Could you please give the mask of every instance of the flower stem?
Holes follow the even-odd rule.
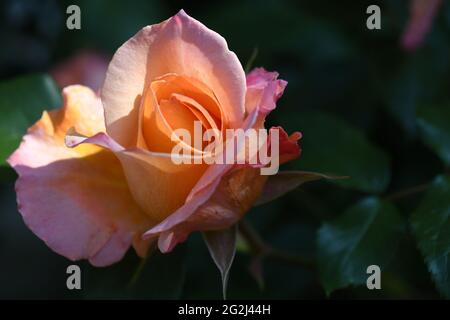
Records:
[[[128,288],[132,288],[136,284],[139,279],[144,268],[145,267],[148,260],[149,256],[151,256],[155,248],[155,244],[151,244],[147,251],[146,255],[142,258],[141,259],[137,267],[130,280],[128,284]]]
[[[276,260],[282,261],[306,268],[310,270],[314,270],[316,266],[314,262],[310,259],[277,249],[271,246],[265,242],[253,227],[247,220],[243,219],[239,224],[239,230],[242,236],[248,244],[251,250],[254,255],[263,258],[268,258]]]

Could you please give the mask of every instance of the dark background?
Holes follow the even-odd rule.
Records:
[[[338,182],[314,182],[294,191],[275,202],[252,209],[248,217],[265,241],[283,250],[315,260],[318,254],[317,230],[323,223],[341,215],[349,206],[370,195],[386,197],[400,190],[428,182],[445,170],[445,165],[421,138],[416,121],[416,109],[428,105],[443,105],[449,100],[450,7],[448,2],[443,4],[422,47],[413,52],[402,49],[400,39],[409,15],[409,1],[232,1],[189,4],[183,1],[105,1],[1,0],[0,5],[0,79],[7,81],[24,74],[45,73],[86,47],[108,57],[124,42],[144,26],[162,21],[184,8],[186,12],[223,36],[245,66],[257,47],[253,65],[276,71],[289,83],[276,111],[270,115],[269,123],[302,132],[303,156],[286,167],[352,176],[350,180]],[[169,255],[157,255],[149,259],[137,284],[128,285],[140,262],[131,250],[125,260],[109,268],[95,269],[82,261],[83,291],[66,290],[66,268],[71,262],[53,252],[26,227],[16,209],[13,171],[5,166],[0,169],[0,298],[221,298],[219,275],[199,235],[195,235]],[[382,290],[369,291],[364,285],[347,287],[334,291],[330,298],[440,298],[411,232],[403,232],[394,243],[384,248],[392,257],[383,269]],[[231,272],[229,287],[229,298],[325,298],[326,294],[315,271],[309,271],[300,265],[270,258],[264,261],[264,287],[262,291],[249,272],[251,256],[242,244]],[[382,30],[366,29],[366,6],[375,3],[381,6]],[[402,218],[407,219],[422,197],[420,193],[393,202]],[[67,30],[65,7],[75,3],[81,7],[81,30]]]

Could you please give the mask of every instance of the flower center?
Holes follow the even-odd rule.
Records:
[[[173,131],[179,129],[184,129],[189,132],[191,137],[195,137],[195,122],[198,121],[201,125],[203,130],[214,129],[224,132],[224,127],[222,110],[218,101],[211,89],[200,81],[189,77],[172,74],[167,74],[152,81],[144,93],[143,102],[141,106],[140,135],[140,142],[141,146],[145,146],[149,151],[170,153],[174,145],[182,141],[185,143],[187,148],[192,148],[193,152],[198,154],[203,152],[194,146],[193,141],[184,141]]]

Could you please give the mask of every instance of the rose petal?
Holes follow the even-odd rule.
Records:
[[[300,132],[295,132],[290,135],[287,134],[285,130],[282,127],[278,126],[276,127],[272,127],[269,131],[269,135],[272,130],[278,130],[279,134],[279,148],[280,164],[282,164],[292,160],[300,156],[301,150],[300,146],[298,145],[297,141],[301,139],[302,135]]]
[[[210,165],[201,178],[194,187],[188,197],[187,202],[191,200],[196,194],[205,188],[209,187],[215,180],[219,179],[235,165],[233,164],[214,164]],[[243,127],[244,131],[254,127],[259,115],[259,108],[255,108],[247,117],[244,122]],[[241,149],[246,146],[244,145],[240,146],[237,146],[237,150]]]
[[[68,128],[74,127],[82,133],[90,135],[104,130],[101,102],[90,89],[80,86],[71,86],[63,90],[65,100],[63,108],[44,113],[41,119],[29,129],[20,146],[7,161],[20,174],[16,184],[17,198],[19,209],[25,222],[36,235],[46,242],[49,247],[58,253],[72,260],[87,258],[93,265],[104,266],[119,261],[133,241],[140,254],[144,254],[146,246],[135,235],[152,225],[146,215],[138,208],[130,194],[120,163],[112,153],[93,145],[84,145],[70,150],[64,144],[64,135]]]
[[[247,168],[241,168],[231,172],[224,177],[216,188],[214,193],[203,203],[196,208],[195,212],[187,217],[184,221],[173,224],[166,223],[164,227],[156,227],[145,233],[145,237],[149,237],[153,236],[158,232],[162,232],[159,237],[158,246],[162,252],[170,252],[177,244],[186,240],[188,235],[192,232],[197,231],[217,230],[227,228],[236,223],[253,204],[259,196],[268,177],[261,175],[259,169]],[[192,201],[198,201],[197,196]],[[171,218],[171,222],[176,220]]]
[[[158,222],[163,220],[184,204],[186,198],[195,184],[200,178],[206,169],[206,164],[189,164],[175,165],[171,158],[162,154],[152,153],[141,150],[128,150],[117,154],[123,166],[131,191],[135,199],[139,204],[152,219]]]
[[[67,146],[72,147],[80,145],[86,145],[95,144],[113,151],[121,163],[132,195],[135,200],[153,222],[160,222],[166,218],[183,205],[192,188],[200,178],[206,169],[206,164],[184,164],[178,165],[173,162],[171,153],[164,153],[150,152],[146,150],[138,149],[125,149],[121,147],[110,137],[103,133],[98,134],[92,137],[81,137],[81,135],[67,135],[66,141],[70,142]]]
[[[180,235],[172,239],[171,229],[188,219],[202,205],[209,200],[216,190],[224,175],[236,165],[232,164],[214,164],[209,166],[202,176],[198,181],[189,194],[183,206],[182,206],[160,223],[147,231],[144,235],[144,238],[151,238],[160,235],[163,237],[160,241],[160,250],[169,250],[166,248],[173,248],[173,246],[167,245],[170,242],[165,238],[169,238],[177,243],[182,240]],[[244,131],[251,128],[255,125],[259,112],[257,107],[246,119],[243,126]],[[245,146],[237,146],[238,150]]]
[[[179,224],[191,216],[199,206],[206,202],[212,195],[215,191],[221,180],[222,176],[234,167],[234,164],[214,164],[209,166],[198,182],[196,184],[189,194],[183,206],[165,220],[147,232],[144,237],[152,236],[158,233],[163,233],[168,230]],[[246,118],[244,125],[244,130],[252,127],[255,123],[258,113],[259,113],[257,108]]]
[[[153,81],[145,93],[141,105],[139,126],[143,127],[139,130],[138,143],[139,147],[150,150],[154,152],[161,152],[170,153],[176,144],[181,143],[186,149],[198,155],[202,153],[202,145],[195,147],[195,143],[188,142],[177,139],[173,139],[173,131],[180,128],[189,130],[190,137],[194,137],[194,121],[200,120],[184,102],[188,100],[193,101],[195,105],[200,105],[193,99],[179,94],[179,93],[191,95],[198,99],[202,102],[210,109],[214,108],[218,109],[218,103],[210,98],[208,94],[199,94],[201,90],[190,81],[184,77],[170,75],[158,80]],[[184,101],[180,98],[185,97]]]
[[[101,93],[105,111],[107,131],[110,136],[124,147],[135,146],[137,138],[138,109],[140,102],[140,96],[149,83],[159,77],[169,73],[174,73],[194,78],[206,84],[212,89],[223,109],[226,117],[225,121],[234,127],[240,127],[244,117],[245,83],[245,75],[242,67],[235,54],[228,49],[226,41],[219,35],[185,13],[182,9],[177,15],[159,24],[146,27],[125,43],[115,54],[108,69],[104,85]]]
[[[261,192],[268,176],[261,175],[259,167],[254,168],[242,167],[235,165],[221,165],[217,164],[210,166],[191,192],[184,205],[166,219],[145,233],[143,238],[151,238],[159,235],[158,246],[162,252],[170,251],[179,243],[184,241],[191,232],[198,230],[213,230],[229,226],[239,220],[242,214],[246,212],[253,204]],[[275,127],[270,130],[279,130],[280,144],[280,164],[298,157],[301,150],[296,142],[302,137],[298,131],[288,136],[282,127]],[[253,127],[259,113],[258,107],[246,120],[245,128]],[[238,169],[231,172],[229,178],[221,178],[234,167]]]
[[[256,68],[248,74],[246,79],[247,87],[246,100],[245,105],[248,113],[252,112],[254,108],[259,107],[261,113],[266,115],[275,109],[277,100],[281,97],[287,84],[287,82],[283,80],[278,80],[278,72],[269,72],[262,68]]]
[[[267,153],[267,157],[272,158],[276,156],[271,149],[272,134],[275,130],[278,131],[278,137],[279,143],[278,147],[279,165],[283,164],[296,158],[300,156],[301,152],[301,149],[298,143],[302,136],[301,132],[295,132],[290,135],[287,134],[285,130],[282,127],[279,126],[270,128],[269,133],[267,140],[267,146],[268,152],[264,148],[263,154]],[[245,156],[246,158],[246,162],[244,166],[249,166],[255,168],[262,168],[268,165],[267,162],[262,162],[260,157],[261,153],[252,156],[247,152]],[[261,148],[266,147],[265,145],[262,145]],[[273,159],[267,159],[272,162]],[[254,160],[256,162],[251,162],[250,160]],[[259,152],[263,151],[260,148]]]

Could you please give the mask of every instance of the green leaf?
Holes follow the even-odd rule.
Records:
[[[446,298],[450,298],[450,266],[449,262],[450,258],[450,177],[446,176],[438,176],[433,182],[421,203],[411,217],[411,224],[421,252],[425,258],[429,270],[436,285],[439,290]]]
[[[352,206],[341,216],[335,220],[324,224],[318,232],[318,258],[320,278],[327,294],[331,293],[333,290],[346,287],[350,285],[357,285],[365,283],[369,275],[366,272],[368,266],[377,265],[382,269],[386,266],[392,257],[404,227],[403,221],[397,210],[392,204],[374,197],[369,197]]]
[[[210,253],[216,265],[220,271],[222,280],[223,294],[223,298],[226,299],[226,292],[229,274],[230,269],[233,262],[236,251],[237,226],[235,225],[227,229],[214,231],[208,231],[203,233],[204,239]]]
[[[450,105],[446,105],[441,108],[434,106],[426,106],[420,107],[417,111],[417,123],[421,132],[421,137],[428,146],[435,151],[446,165],[450,166]]]
[[[277,174],[269,176],[268,179],[260,196],[254,205],[260,205],[271,201],[276,199],[293,190],[298,187],[304,183],[317,180],[324,179],[341,179],[347,177],[340,177],[330,176],[318,173],[313,172],[299,171],[284,171]]]
[[[38,120],[44,110],[52,109],[61,106],[62,101],[59,90],[49,76],[43,75],[29,75],[0,83],[0,110],[2,110],[2,116],[0,119],[0,165],[6,164],[5,160],[18,146],[28,127]]]
[[[315,112],[301,115],[296,126],[304,135],[301,141],[302,149],[302,154],[300,158],[296,163],[303,170],[322,172],[340,176],[349,176],[349,179],[333,180],[333,182],[342,186],[351,188],[366,192],[377,193],[384,191],[388,184],[390,179],[390,171],[388,158],[382,150],[370,143],[366,137],[358,130],[352,127],[340,119],[329,114],[319,113]]]

